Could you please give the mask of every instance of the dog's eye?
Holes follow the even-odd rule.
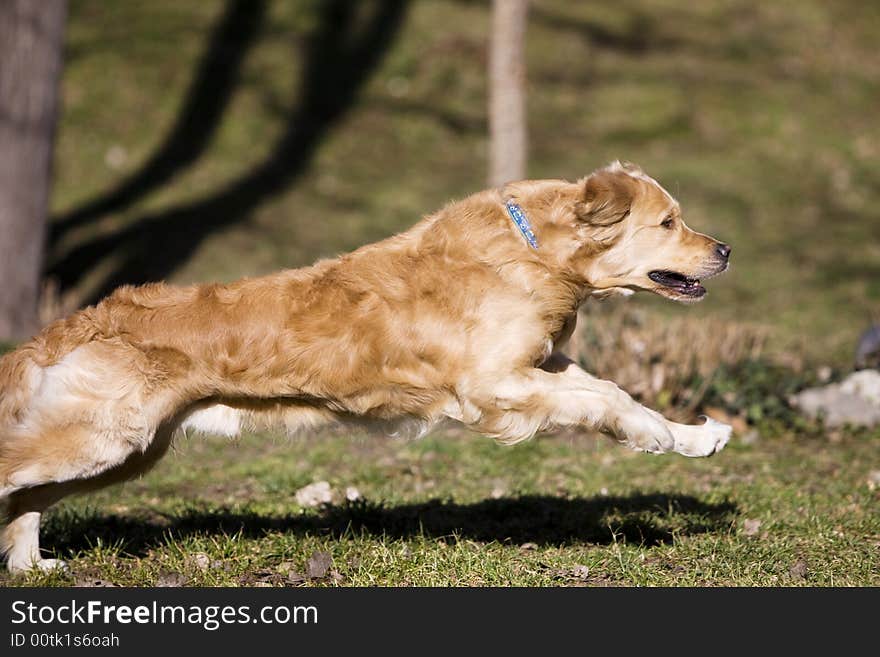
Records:
[[[674,223],[674,218],[670,216],[666,218],[662,221],[661,226],[667,229],[671,229],[673,227]]]

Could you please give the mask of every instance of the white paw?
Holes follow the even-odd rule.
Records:
[[[68,565],[65,561],[58,559],[42,559],[30,560],[7,558],[7,568],[9,572],[14,574],[23,573],[39,570],[44,572],[59,571],[64,571],[68,569]]]
[[[707,417],[704,424],[695,426],[677,425],[673,431],[675,438],[674,452],[690,457],[703,457],[710,456],[722,450],[730,440],[733,427]]]
[[[622,433],[625,438],[624,442],[630,449],[656,454],[662,454],[673,450],[676,443],[675,438],[664,422],[658,420],[648,413],[628,417],[621,424]]]
[[[69,568],[67,563],[60,559],[42,559],[35,564],[36,568],[44,572],[55,571],[67,571]]]

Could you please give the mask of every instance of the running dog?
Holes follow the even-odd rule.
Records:
[[[595,378],[560,353],[574,328],[579,306],[589,298],[647,290],[676,301],[694,302],[706,295],[701,280],[727,270],[731,247],[685,226],[677,200],[637,166],[616,162],[575,182],[548,180],[515,182],[453,202],[401,234],[312,266],[232,283],[176,287],[160,283],[120,288],[102,301],[53,324],[0,360],[0,496],[7,516],[1,544],[10,571],[63,567],[60,561],[40,557],[39,532],[41,513],[63,497],[140,476],[163,456],[178,431],[228,435],[273,428],[294,432],[332,424],[367,426],[393,435],[422,435],[443,421],[454,421],[506,444],[521,442],[542,431],[575,426],[601,431],[634,450],[699,457],[717,453],[729,441],[731,427],[709,420],[699,426],[675,423],[639,404],[613,383]]]

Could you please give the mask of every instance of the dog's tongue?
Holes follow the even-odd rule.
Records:
[[[706,292],[705,288],[701,285],[699,279],[687,277],[677,272],[667,271],[653,271],[648,274],[649,278],[655,282],[666,287],[674,289],[685,295],[695,297],[702,297]]]

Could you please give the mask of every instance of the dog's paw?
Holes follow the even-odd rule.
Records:
[[[732,432],[732,427],[707,417],[704,424],[695,426],[679,425],[674,430],[675,443],[674,451],[687,457],[706,457],[721,451],[729,442]]]
[[[650,414],[646,413],[627,418],[621,425],[623,441],[630,449],[655,454],[663,454],[674,450],[676,443],[675,438],[664,422],[659,421]]]
[[[36,568],[44,572],[59,571],[63,572],[69,570],[68,564],[64,560],[58,559],[42,559],[35,564],[35,568]]]
[[[10,573],[17,574],[37,571],[48,572],[68,570],[68,566],[65,561],[58,559],[20,560],[7,558],[7,568]]]

